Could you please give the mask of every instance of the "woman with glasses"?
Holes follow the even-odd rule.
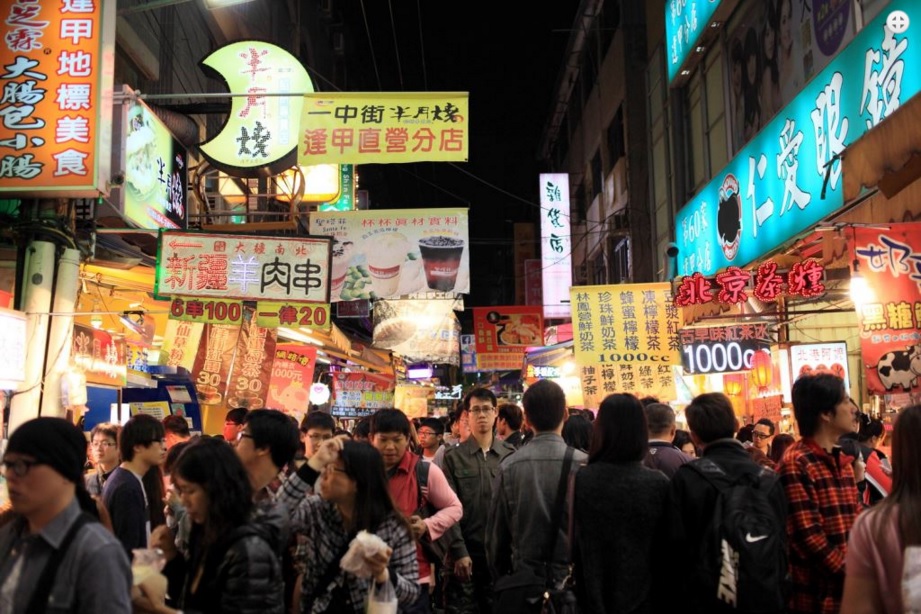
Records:
[[[117,443],[120,431],[120,426],[113,423],[99,423],[92,429],[90,440],[90,453],[95,470],[85,476],[86,490],[94,497],[101,497],[103,489],[107,479],[118,466],[120,462],[119,452]]]
[[[280,559],[286,533],[284,518],[279,514],[255,513],[250,482],[242,463],[229,445],[216,439],[200,439],[183,450],[172,469],[172,483],[192,523],[188,559],[174,550],[166,553],[169,562],[164,572],[170,580],[169,594],[176,598],[179,611],[166,606],[163,595],[142,583],[142,595],[135,600],[136,611],[173,614],[178,611],[223,614],[280,614],[284,612],[283,583]]]
[[[312,457],[283,485],[278,497],[279,502],[287,506],[292,525],[306,534],[308,547],[301,589],[300,612],[306,614],[325,612],[363,614],[372,584],[392,583],[400,606],[405,607],[415,603],[420,591],[415,543],[405,520],[396,508],[390,496],[382,458],[379,452],[368,444],[339,437],[323,443]],[[338,567],[352,540],[360,530],[375,534],[387,544],[387,550],[363,560],[372,573],[370,578],[358,577]],[[305,496],[308,487],[319,479],[319,494]]]

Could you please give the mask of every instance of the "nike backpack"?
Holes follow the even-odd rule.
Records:
[[[687,464],[717,489],[718,494],[713,514],[704,532],[696,574],[705,594],[713,595],[715,607],[721,612],[778,613],[785,612],[788,580],[785,521],[770,503],[769,494],[779,479],[777,473],[762,467],[759,472],[746,473],[733,482],[719,465],[706,457]]]

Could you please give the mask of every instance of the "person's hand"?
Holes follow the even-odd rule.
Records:
[[[866,474],[866,464],[863,459],[861,454],[853,461],[853,468],[855,477],[855,481],[859,483],[865,480]]]
[[[170,561],[178,554],[178,550],[175,544],[175,537],[167,525],[160,525],[154,529],[151,533],[149,541],[151,548],[158,548],[162,550],[166,561]]]
[[[393,550],[389,546],[386,550],[377,552],[372,556],[364,556],[364,561],[370,570],[373,578],[378,583],[383,583],[389,580],[388,564]]]
[[[408,519],[413,537],[416,541],[420,540],[428,531],[428,527],[422,518],[417,515],[413,515]]]
[[[467,556],[456,561],[454,565],[454,573],[456,577],[462,581],[469,581],[472,575],[472,561],[471,557]]]
[[[131,591],[133,610],[136,613],[149,614],[173,614],[177,611],[169,608],[165,605],[166,593],[166,582],[162,579],[162,575],[156,574],[161,578],[151,577],[145,580],[138,585],[132,587]]]
[[[340,435],[324,441],[316,448],[315,452],[308,461],[309,466],[315,471],[322,472],[325,467],[338,459],[339,453],[343,449],[344,442],[348,440],[348,436]]]

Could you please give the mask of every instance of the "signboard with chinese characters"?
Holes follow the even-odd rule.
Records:
[[[308,346],[296,344],[277,344],[275,348],[271,374],[268,390],[267,407],[282,410],[292,414],[297,412],[306,413],[309,402],[310,388],[316,363],[317,350],[316,346]]]
[[[226,324],[241,323],[243,318],[243,303],[239,301],[205,300],[200,299],[176,297],[171,301],[169,318],[175,320],[213,324]]]
[[[256,325],[253,308],[246,308],[244,312],[244,318],[234,354],[234,362],[230,373],[227,394],[227,407],[244,407],[250,410],[266,407],[266,399],[272,371],[272,362],[277,340],[277,331]]]
[[[259,326],[272,329],[283,328],[305,328],[324,331],[330,330],[332,322],[330,315],[330,305],[321,303],[307,304],[259,301],[256,308],[256,321]]]
[[[391,163],[433,161],[468,161],[469,117],[467,92],[410,92],[390,93],[324,92],[306,95],[300,119],[300,137],[298,147],[298,164],[303,166],[324,163]]]
[[[159,235],[155,293],[161,296],[187,296],[229,299],[306,302],[328,302],[330,239],[314,237],[289,238],[207,234],[161,231]]]
[[[543,313],[545,318],[569,318],[571,313],[569,302],[569,290],[572,284],[572,248],[570,215],[569,174],[540,174],[541,252]]]
[[[170,403],[166,401],[149,401],[147,402],[133,402],[129,403],[129,412],[132,417],[141,414],[149,415],[161,422],[167,416],[171,415]]]
[[[859,292],[852,291],[857,312],[862,356],[866,371],[866,386],[871,394],[921,393],[921,223],[889,224],[887,229],[873,228],[854,228],[855,240],[851,260],[859,265],[859,270],[852,270],[851,286],[859,283],[857,278],[863,277],[865,288]]]
[[[395,380],[386,376],[360,372],[337,372],[333,378],[333,397],[331,409],[331,414],[336,417],[355,418],[369,416],[379,409],[393,407],[394,397]]]
[[[473,373],[477,371],[477,358],[475,346],[475,335],[460,335],[461,351],[461,364],[463,373]]]
[[[808,230],[843,206],[842,166],[837,156],[869,129],[876,126],[921,89],[921,45],[909,44],[909,30],[896,35],[885,26],[887,16],[894,10],[903,10],[913,23],[921,23],[921,4],[913,0],[893,0],[825,69],[803,87],[798,96],[761,130],[719,174],[679,211],[676,220],[679,275],[689,275],[697,271],[708,276],[729,265],[743,266]]]
[[[126,384],[127,377],[126,354],[124,338],[114,337],[106,331],[74,323],[72,360],[77,367],[83,370],[87,383],[106,386],[121,387]]]
[[[338,170],[337,175],[339,179],[339,191],[338,195],[335,199],[328,202],[323,202],[318,205],[318,211],[350,211],[356,209],[355,194],[356,183],[355,178],[354,165],[350,164],[335,165]]]
[[[239,325],[205,324],[203,330],[192,370],[197,395],[200,403],[204,405],[220,405],[226,400],[227,381],[234,358],[234,352],[241,329]]]
[[[665,403],[676,398],[673,367],[681,364],[679,330],[681,318],[680,309],[674,305],[668,283],[574,286],[571,291],[574,316],[573,320],[575,357],[579,366],[585,405],[596,408],[607,395],[617,392],[656,396]]]
[[[726,326],[691,328],[684,328],[679,331],[681,350],[682,365],[686,374],[702,374],[736,372],[751,369],[753,358],[756,352],[770,349],[771,337],[766,324],[736,324]]]
[[[429,401],[434,401],[436,389],[432,386],[422,386],[404,383],[395,385],[394,398],[394,406],[404,412],[408,418],[426,418],[428,414]]]
[[[116,173],[124,173],[124,184],[117,189],[113,188],[110,200],[121,198],[121,209],[126,220],[142,229],[183,229],[187,227],[187,151],[147,105],[140,101],[130,102],[126,101],[122,104],[123,110],[119,129],[120,143],[115,144],[119,155],[114,156],[116,161],[113,167]]]
[[[475,356],[476,360],[476,367],[475,371],[479,372],[500,371],[519,371],[523,368],[525,357],[525,351],[513,353],[485,353],[477,352]]]
[[[699,37],[704,30],[709,27],[711,18],[722,0],[668,0],[666,7],[666,44],[669,82],[673,81],[678,75],[687,58],[695,49]]]
[[[522,353],[527,347],[543,346],[543,322],[541,307],[501,306],[502,307],[478,307],[473,309],[473,320],[477,351],[483,353]]]
[[[377,301],[373,312],[373,346],[390,350],[408,363],[438,363],[456,365],[460,364],[459,348],[460,324],[454,311],[456,305],[454,300],[385,300]]]
[[[0,353],[0,390],[7,389],[14,389],[25,380],[26,348],[26,317],[24,313],[8,309],[0,308],[0,348],[4,348]]]
[[[201,65],[225,81],[232,95],[230,113],[220,133],[198,147],[211,164],[232,176],[255,177],[278,173],[294,165],[297,160],[295,149],[298,145],[299,123],[304,102],[303,94],[313,92],[314,86],[307,72],[298,59],[280,47],[262,41],[238,41],[219,48],[202,60]]]
[[[794,264],[789,271],[779,271],[776,263],[769,261],[762,263],[755,274],[732,265],[723,272],[711,277],[705,277],[699,273],[684,276],[678,283],[675,298],[676,305],[682,307],[713,302],[729,305],[743,304],[751,295],[763,302],[774,302],[780,297],[800,296],[806,298],[814,298],[825,294],[824,278],[825,274],[824,266],[815,260],[808,259]]]
[[[204,328],[204,324],[196,322],[175,320],[171,318],[167,321],[160,363],[167,366],[174,367],[181,367],[191,372]]]
[[[557,366],[545,366],[528,364],[525,369],[524,378],[527,379],[555,379],[561,377],[561,368]]]
[[[791,345],[789,349],[793,382],[802,375],[811,375],[825,373],[830,373],[839,377],[845,381],[845,389],[850,390],[847,348],[846,342],[840,342],[805,344]]]
[[[373,298],[393,298],[428,291],[466,293],[470,291],[469,267],[468,210],[464,209],[411,209],[401,210],[335,212],[318,212],[310,214],[310,233],[317,235],[334,237],[331,264],[331,302]]]
[[[91,0],[57,2],[29,0],[0,0],[0,87],[3,93],[0,103],[0,194],[34,197],[43,196],[94,197],[107,192],[106,184],[110,177],[110,157],[115,25],[115,3]]]

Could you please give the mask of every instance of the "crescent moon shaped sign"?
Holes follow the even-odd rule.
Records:
[[[280,47],[262,41],[239,41],[217,49],[201,61],[202,70],[214,73],[226,82],[232,97],[231,110],[223,127],[217,135],[199,145],[200,151],[212,165],[234,176],[254,177],[276,174],[296,163],[300,116],[303,104],[303,95],[279,96],[283,93],[301,94],[314,92],[314,86],[307,72],[298,59]]]

